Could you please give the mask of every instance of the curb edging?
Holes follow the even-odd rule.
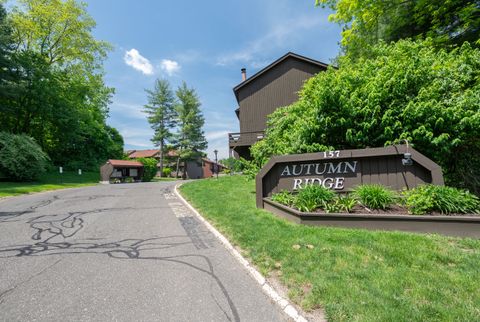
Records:
[[[309,322],[306,318],[302,316],[288,300],[280,296],[270,284],[266,281],[265,277],[244,258],[222,234],[205,219],[203,217],[196,209],[182,197],[177,188],[183,184],[176,184],[174,190],[175,193],[180,199],[196,216],[209,230],[224,246],[233,256],[248,272],[258,284],[262,287],[262,291],[274,302],[282,309],[282,311],[296,322]]]

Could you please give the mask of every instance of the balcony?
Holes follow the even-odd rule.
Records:
[[[228,134],[229,138],[229,147],[244,146],[250,146],[254,144],[256,142],[264,138],[265,133],[263,132],[265,131],[256,131],[252,132],[248,132],[230,133]]]

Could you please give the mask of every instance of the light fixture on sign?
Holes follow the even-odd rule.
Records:
[[[409,144],[407,140],[405,139],[404,139],[399,142],[404,141],[405,141],[407,147],[406,149],[406,153],[405,151],[404,156],[402,159],[402,164],[405,166],[409,166],[413,165],[413,162],[411,153],[409,153]]]

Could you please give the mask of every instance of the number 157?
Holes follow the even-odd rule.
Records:
[[[340,155],[340,151],[336,150],[338,151],[327,151],[323,152],[325,158],[330,158],[339,157]]]

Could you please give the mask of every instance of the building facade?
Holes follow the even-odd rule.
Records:
[[[307,80],[319,72],[324,71],[328,68],[327,64],[290,52],[247,79],[246,69],[242,69],[242,82],[233,89],[235,96],[239,106],[235,111],[240,124],[240,133],[228,133],[230,157],[250,159],[250,147],[256,142],[262,139],[265,132],[268,115],[280,107],[286,106],[291,104],[298,100],[298,93],[306,80]]]

